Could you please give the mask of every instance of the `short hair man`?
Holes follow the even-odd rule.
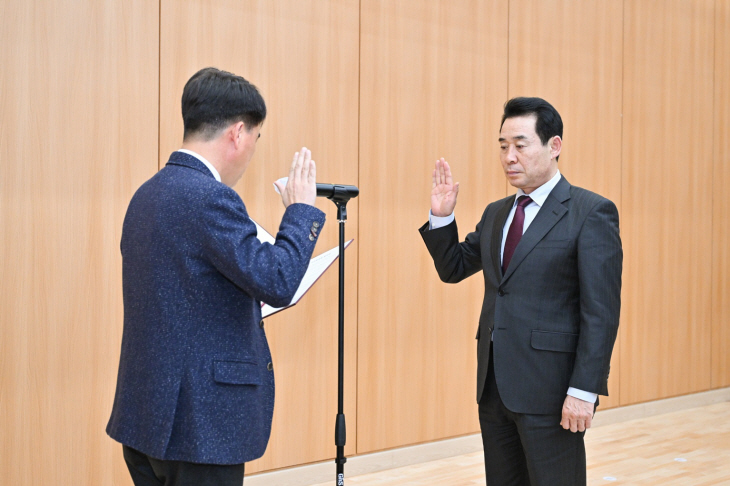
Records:
[[[265,102],[256,88],[242,77],[210,67],[193,74],[183,90],[182,109],[185,133],[182,148],[172,154],[166,166],[138,189],[130,203],[123,225],[121,247],[123,262],[124,327],[116,395],[106,433],[123,444],[125,460],[136,485],[242,485],[245,463],[264,454],[270,433],[274,401],[273,367],[261,317],[261,300],[276,307],[289,304],[305,272],[326,217],[314,205],[316,194],[316,167],[307,148],[295,154],[287,185],[278,184],[286,208],[274,245],[258,241],[256,228],[238,194],[232,189],[250,164],[266,113]]]
[[[619,323],[622,252],[617,209],[612,202],[596,194],[569,184],[557,168],[562,145],[562,119],[549,103],[539,98],[514,98],[505,104],[499,138],[501,162],[509,183],[518,189],[517,194],[489,204],[475,230],[460,244],[453,213],[459,188],[454,182],[449,165],[443,158],[436,162],[433,177],[430,221],[419,229],[441,279],[454,284],[482,270],[485,284],[485,293],[477,335],[478,343],[477,397],[488,485],[578,485],[586,483],[584,432],[590,426],[599,393],[606,395],[609,365]]]

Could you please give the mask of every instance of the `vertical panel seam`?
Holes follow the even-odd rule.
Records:
[[[356,301],[355,324],[356,328],[355,337],[355,423],[355,437],[354,442],[355,454],[358,454],[359,420],[360,416],[359,411],[359,354],[360,316],[359,312],[360,292],[359,280],[360,260],[361,255],[360,250],[360,216],[361,200],[358,203],[357,227],[356,232],[358,240],[356,283]],[[359,188],[361,179],[360,175],[361,129],[361,86],[362,64],[361,56],[362,44],[362,0],[358,0],[358,5],[358,107],[357,120],[357,170],[358,178],[357,183]]]
[[[711,231],[710,235],[711,247],[710,251],[711,255],[710,276],[710,389],[714,389],[714,370],[715,328],[714,321],[715,295],[714,288],[716,269],[714,264],[715,258],[715,251],[714,234],[715,230],[714,205],[715,196],[714,191],[714,182],[717,175],[716,170],[718,162],[718,150],[716,144],[717,141],[715,135],[717,131],[719,121],[717,115],[718,111],[716,107],[716,91],[715,86],[717,74],[717,27],[718,1],[713,2],[713,35],[712,70],[712,98],[713,120],[712,142],[713,152],[713,162],[712,177],[713,185],[710,189],[713,196],[710,201],[710,227]]]
[[[162,0],[158,0],[158,49],[157,47],[158,55],[158,118],[157,122],[158,127],[157,140],[158,159],[157,161],[158,171],[160,170],[161,162],[160,164],[161,150],[161,16]]]
[[[507,5],[507,50],[506,83],[506,87],[507,91],[506,95],[506,100],[510,100],[510,59],[511,33],[510,29],[511,25],[510,15],[511,9],[511,0],[508,0]],[[505,177],[504,190],[504,197],[508,196],[510,192],[509,181]]]
[[[622,21],[621,26],[621,69],[621,90],[620,113],[620,145],[621,149],[620,154],[620,161],[619,165],[620,169],[619,186],[619,204],[621,209],[621,213],[625,214],[625,210],[623,196],[624,162],[624,107],[625,85],[625,72],[626,68],[625,53],[625,0],[622,3],[622,8],[621,17]],[[621,391],[622,385],[622,359],[623,347],[619,340],[618,365],[618,407],[622,406],[622,395]],[[622,262],[622,274],[623,270],[625,262]],[[619,217],[623,220],[623,214]]]

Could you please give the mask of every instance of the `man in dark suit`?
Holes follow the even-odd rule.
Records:
[[[264,454],[270,433],[274,402],[273,367],[261,317],[261,301],[277,307],[289,304],[307,268],[325,217],[314,205],[316,195],[315,164],[306,148],[295,154],[286,187],[278,184],[286,208],[274,245],[258,241],[256,228],[238,194],[232,189],[251,161],[266,113],[264,101],[256,88],[241,77],[209,67],[193,75],[185,86],[182,99],[184,138],[182,149],[173,153],[165,167],[138,189],[130,203],[123,226],[121,246],[123,267],[124,326],[116,395],[106,433],[123,444],[124,457],[136,485],[197,486],[242,485],[245,463]]]
[[[485,292],[477,335],[478,345],[477,396],[488,486],[523,485],[564,486],[586,484],[585,430],[590,427],[599,394],[607,395],[609,365],[619,323],[622,252],[617,209],[612,202],[596,194],[569,184],[557,168],[562,145],[562,121],[558,113],[547,101],[537,98],[514,98],[505,104],[499,140],[501,162],[509,183],[518,189],[517,194],[489,204],[475,230],[459,243],[454,211],[459,185],[454,183],[450,168],[444,159],[437,160],[433,175],[430,222],[419,229],[443,282],[456,283],[482,270]]]

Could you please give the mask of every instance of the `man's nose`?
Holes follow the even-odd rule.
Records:
[[[509,146],[507,149],[506,155],[506,159],[508,163],[513,164],[517,162],[516,154],[516,150],[513,146]]]

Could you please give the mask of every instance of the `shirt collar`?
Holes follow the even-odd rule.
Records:
[[[561,177],[561,172],[557,170],[556,174],[548,181],[533,191],[528,195],[538,206],[542,206],[550,193],[558,183]],[[521,196],[526,195],[522,189],[518,189],[514,204],[516,204],[517,199]]]
[[[198,153],[185,149],[178,149],[178,151],[192,156],[202,162],[210,171],[214,177],[218,182],[221,182],[221,178],[219,173],[213,165]]]

